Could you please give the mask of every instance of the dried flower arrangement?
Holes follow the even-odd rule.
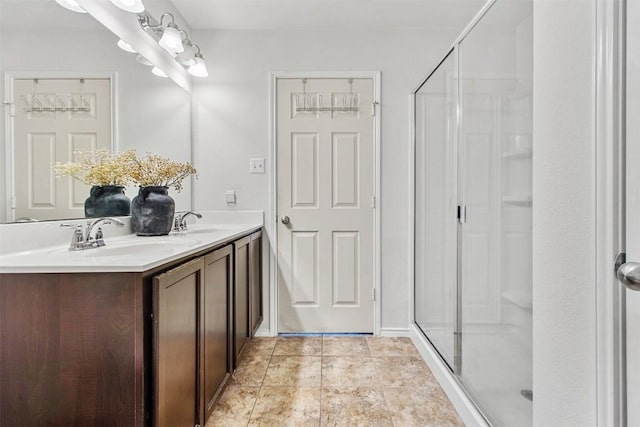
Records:
[[[189,162],[183,163],[175,162],[161,156],[151,154],[148,152],[144,158],[135,160],[135,164],[131,171],[131,176],[134,182],[142,187],[149,186],[157,186],[174,187],[177,192],[182,191],[182,181],[187,177],[191,175],[198,175],[196,170]]]
[[[107,149],[102,148],[92,152],[75,151],[73,156],[77,159],[75,162],[59,163],[54,166],[54,170],[57,177],[61,177],[67,175],[71,176],[88,185],[103,186],[111,185],[114,186],[126,186],[132,182],[132,171],[136,165],[136,157],[135,150],[131,149],[125,151],[117,154],[113,154]]]

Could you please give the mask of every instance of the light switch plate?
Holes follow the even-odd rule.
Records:
[[[257,173],[261,173],[261,174],[265,172],[264,163],[264,158],[251,158],[250,161],[250,173],[254,174]]]
[[[225,200],[227,204],[235,204],[236,202],[236,191],[234,190],[229,190],[225,191]]]

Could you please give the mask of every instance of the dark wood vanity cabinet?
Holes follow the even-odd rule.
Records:
[[[262,292],[253,286],[255,279],[262,276],[259,268],[259,232],[209,252],[204,252],[143,273],[104,273],[0,274],[0,425],[99,426],[204,426],[234,367],[234,344],[243,342],[253,331],[261,303],[255,301]]]
[[[261,256],[262,233],[259,231],[234,242],[235,274],[233,299],[234,313],[234,360],[233,367],[237,367],[237,359],[248,338],[252,337],[262,321],[263,315]]]
[[[153,337],[155,382],[155,417],[157,426],[175,426],[204,425],[212,411],[215,400],[231,372],[230,355],[230,299],[232,280],[232,246],[228,245],[209,254],[181,265],[167,272],[154,277],[153,312]]]
[[[0,274],[0,426],[142,426],[145,422],[144,339],[144,299],[141,273],[106,273],[32,274]]]
[[[249,264],[249,252],[250,236],[234,241],[234,257],[235,271],[233,295],[234,318],[233,319],[233,348],[234,360],[233,367],[236,368],[239,355],[250,334],[249,327],[249,277],[250,273]]]
[[[202,427],[211,414],[216,401],[232,371],[231,333],[232,329],[231,322],[232,311],[231,301],[233,278],[233,253],[232,246],[228,245],[204,257],[204,270],[205,284],[203,290],[203,303],[204,307],[202,347],[202,364],[204,373],[201,378],[203,394],[201,403],[205,420],[201,423]]]
[[[200,424],[200,388],[202,320],[204,313],[203,295],[205,283],[203,258],[198,258],[153,278],[153,352],[155,379],[154,399],[155,405],[154,418],[158,427],[188,426]]]
[[[263,297],[262,274],[262,231],[254,232],[250,237],[249,250],[249,330],[252,337],[262,322],[263,318]]]

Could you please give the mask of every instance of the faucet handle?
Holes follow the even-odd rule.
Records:
[[[103,232],[101,227],[98,227],[95,236],[95,240],[94,244],[96,247],[100,247],[105,246],[104,237]]]
[[[85,242],[84,233],[84,229],[82,224],[61,224],[60,227],[63,228],[73,228],[74,230],[69,248],[70,251],[74,251],[83,250]]]
[[[172,231],[175,232],[179,232],[183,231],[181,227],[182,221],[182,216],[185,212],[176,212],[175,214],[174,221],[174,225]]]
[[[83,228],[82,224],[69,224],[63,223],[59,225],[61,226],[59,227],[64,228],[75,228],[73,229]]]

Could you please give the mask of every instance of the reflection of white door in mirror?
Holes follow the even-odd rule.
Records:
[[[13,135],[14,173],[14,205],[13,214],[9,219],[33,218],[39,220],[84,217],[84,200],[88,197],[90,187],[70,177],[56,178],[52,167],[58,162],[64,163],[74,160],[74,151],[90,152],[102,147],[111,150],[111,114],[110,79],[82,79],[71,79],[38,79],[36,85],[33,79],[15,79],[13,87],[13,97],[16,104]],[[41,103],[28,105],[35,90]],[[70,107],[81,107],[81,92],[86,105],[90,106],[90,111]]]

